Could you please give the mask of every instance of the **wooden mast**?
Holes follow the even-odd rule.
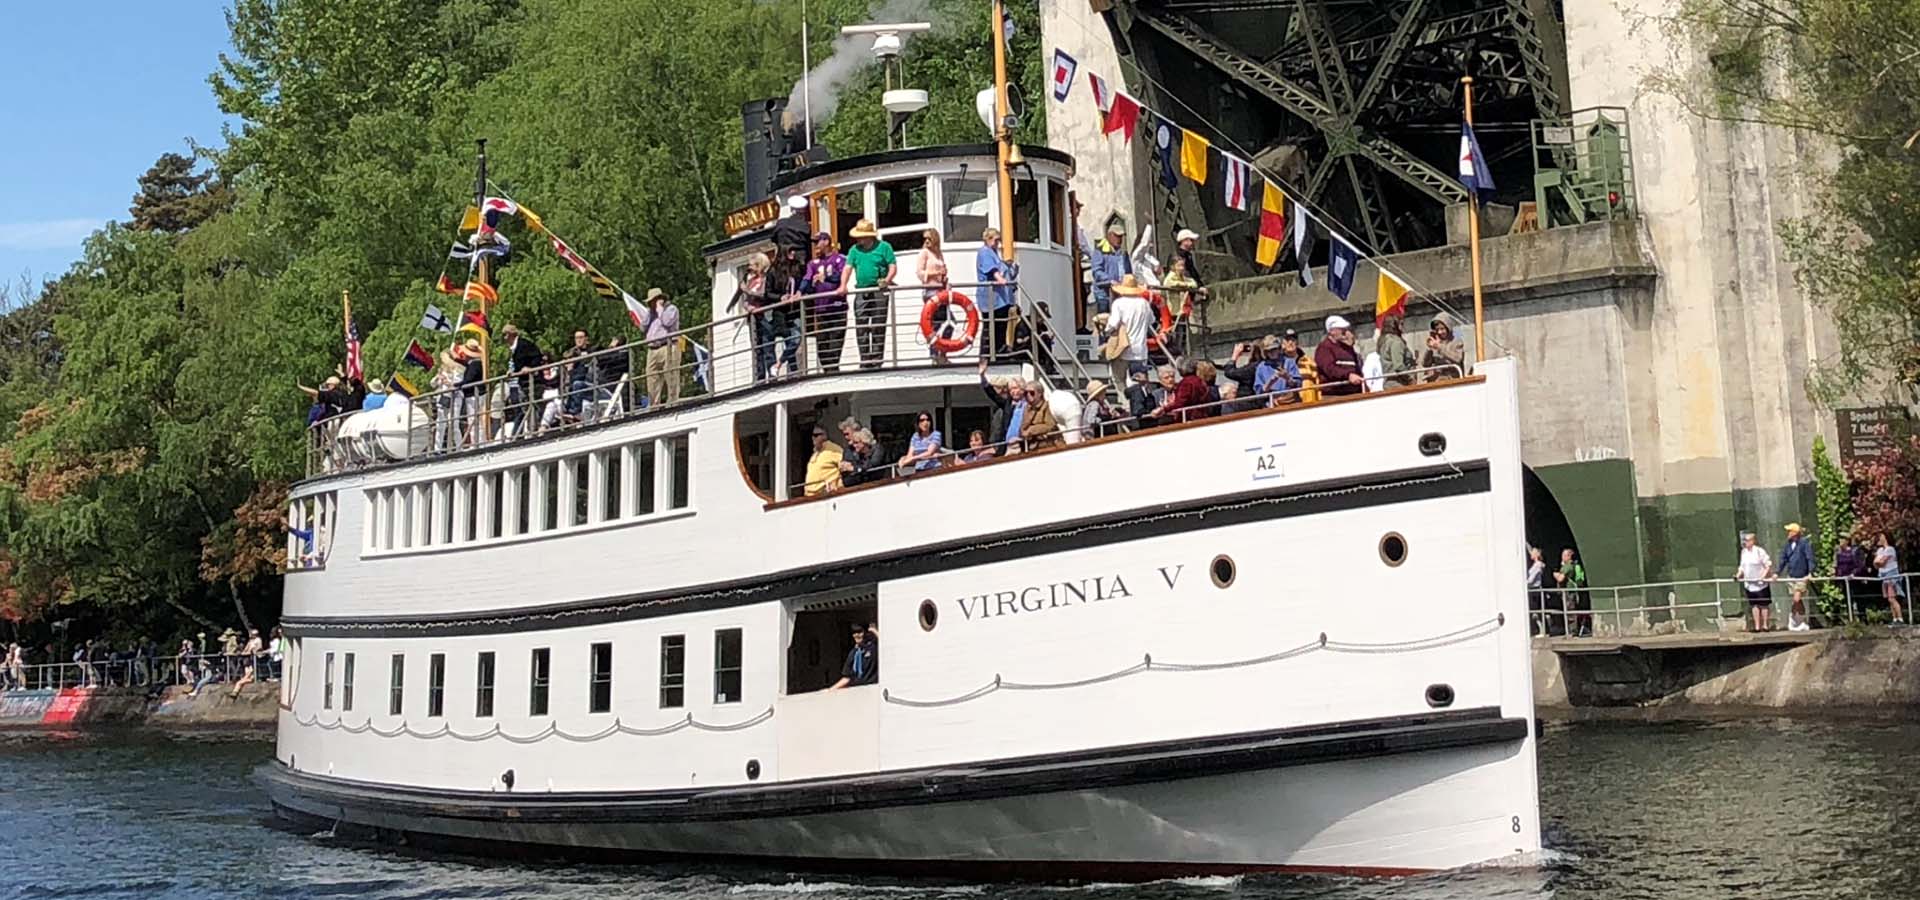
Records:
[[[1002,240],[1002,258],[1011,264],[1015,259],[1014,214],[1011,162],[1014,136],[1008,125],[1010,116],[1004,0],[993,0],[993,41],[995,76],[995,98],[996,118],[994,129],[996,135]]]
[[[1469,196],[1469,220],[1472,292],[1475,341],[1475,364],[1485,359],[1485,343],[1483,317],[1483,298],[1479,219],[1478,212],[1480,197],[1477,187]],[[1465,120],[1469,131],[1473,125],[1473,78],[1465,75],[1461,80],[1464,87],[1465,109]],[[1474,159],[1472,165],[1482,166],[1482,160]]]

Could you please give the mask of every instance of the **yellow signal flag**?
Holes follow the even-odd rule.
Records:
[[[1207,180],[1207,163],[1210,144],[1206,139],[1189,130],[1182,129],[1182,144],[1180,156],[1181,173],[1196,183],[1204,185]]]
[[[478,231],[480,224],[480,214],[477,206],[469,205],[465,209],[457,229],[462,232],[469,232]]]

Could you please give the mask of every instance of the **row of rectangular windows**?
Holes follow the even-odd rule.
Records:
[[[690,505],[690,435],[679,434],[498,471],[367,491],[366,549],[372,551],[406,550],[522,536],[641,517],[661,511],[660,498],[665,498],[665,510],[684,509]]]
[[[742,629],[734,628],[714,631],[714,702],[719,704],[740,702],[742,695]],[[659,639],[658,705],[662,710],[685,707],[686,635],[665,635]],[[610,713],[613,694],[613,644],[600,641],[589,646],[590,660],[586,695],[588,713]],[[543,716],[549,715],[551,686],[551,647],[530,650],[528,715]],[[496,655],[492,650],[477,653],[474,715],[483,719],[495,715]],[[446,654],[436,653],[429,655],[426,712],[429,719],[444,715],[446,668]],[[406,654],[391,654],[388,712],[396,717],[404,713]],[[340,710],[353,711],[356,653],[342,653],[339,687]],[[335,652],[326,652],[324,658],[323,709],[333,710],[336,695]]]

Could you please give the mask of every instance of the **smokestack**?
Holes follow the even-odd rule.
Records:
[[[790,152],[787,110],[788,100],[781,98],[769,98],[747,102],[742,109],[744,160],[745,199],[747,204],[757,203],[771,196],[773,180],[780,171],[782,158]]]

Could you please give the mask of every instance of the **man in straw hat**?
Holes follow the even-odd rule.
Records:
[[[1134,274],[1127,273],[1112,288],[1111,310],[1107,312],[1106,347],[1112,383],[1121,384],[1126,383],[1132,370],[1146,367],[1148,358],[1147,340],[1155,323],[1155,317],[1145,289]]]
[[[1081,409],[1079,424],[1081,428],[1081,439],[1093,439],[1107,432],[1106,423],[1123,417],[1109,405],[1110,389],[1109,383],[1096,379],[1091,379],[1085,387],[1085,401]]]
[[[1810,631],[1804,599],[1807,591],[1808,578],[1813,574],[1814,562],[1813,550],[1798,522],[1785,525],[1787,540],[1780,552],[1776,577],[1783,577],[1787,580],[1791,599],[1787,629],[1791,631]]]
[[[653,404],[674,403],[680,399],[682,377],[679,372],[682,356],[679,338],[675,334],[681,327],[679,312],[664,289],[654,287],[647,290],[645,320],[641,325],[645,332],[647,349],[644,367],[647,395]]]
[[[844,253],[853,274],[853,308],[856,342],[863,369],[878,369],[884,355],[887,338],[885,324],[891,299],[890,289],[897,274],[897,263],[894,249],[885,241],[880,239],[877,228],[870,220],[860,219],[849,233],[856,243]]]

